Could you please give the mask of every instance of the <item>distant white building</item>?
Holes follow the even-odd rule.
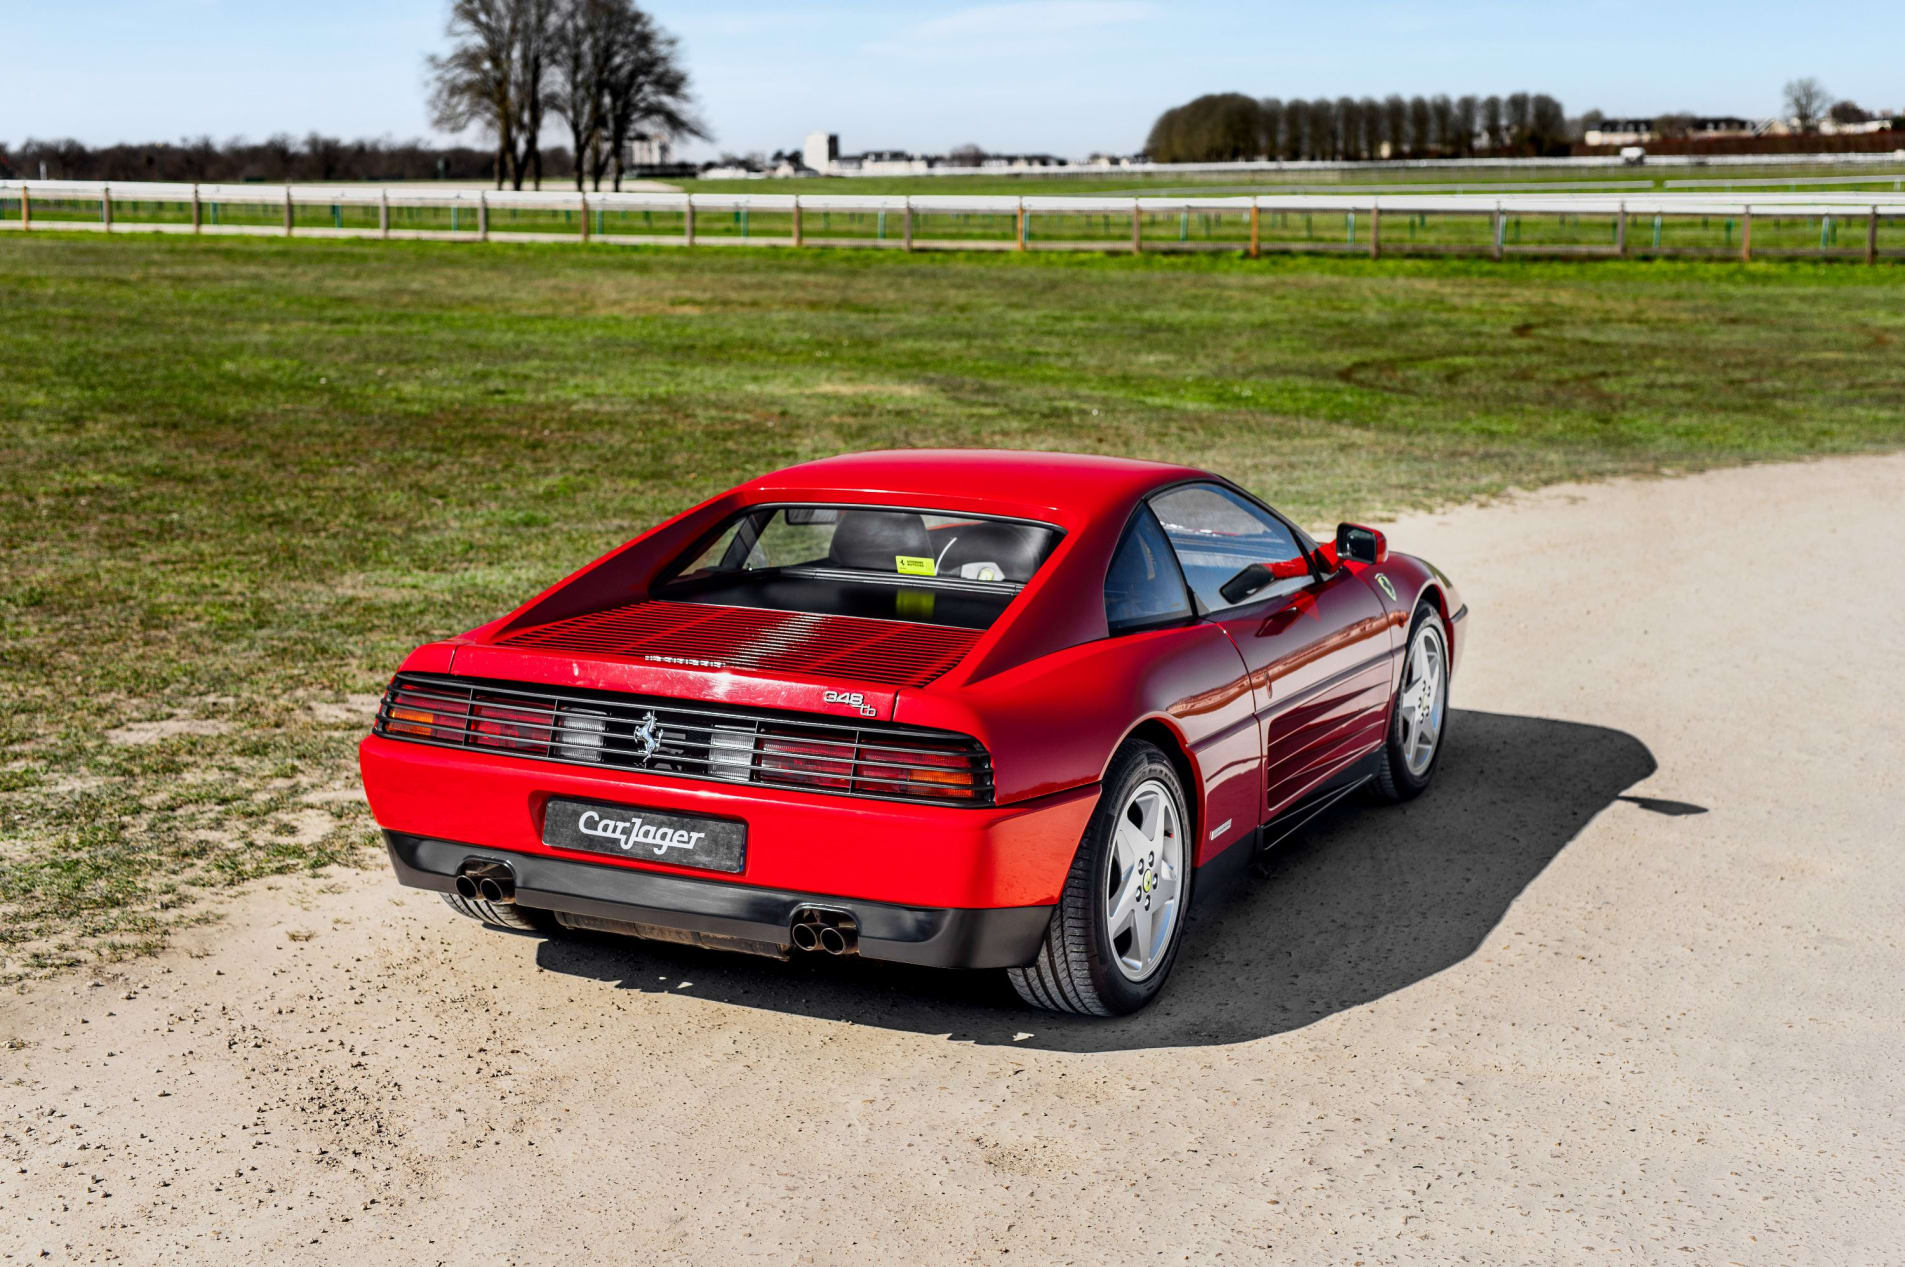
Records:
[[[1596,127],[1587,129],[1583,135],[1584,143],[1593,146],[1628,146],[1653,142],[1659,139],[1656,118],[1607,118]],[[1742,118],[1719,116],[1691,116],[1686,139],[1706,139],[1759,134],[1765,128]]]
[[[670,163],[670,143],[667,137],[638,132],[632,135],[627,144],[626,165],[634,168],[664,166]]]
[[[802,159],[804,166],[822,174],[832,174],[839,156],[839,139],[837,134],[816,131],[808,134],[803,142]]]
[[[1858,135],[1890,130],[1893,115],[1889,112],[1882,112],[1878,116],[1861,121],[1840,122],[1828,117],[1819,122],[1819,132],[1824,135]]]

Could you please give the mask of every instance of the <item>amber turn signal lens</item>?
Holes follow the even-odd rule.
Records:
[[[389,710],[386,728],[391,733],[416,735],[426,738],[433,737],[438,721],[436,713],[414,708],[394,707]]]

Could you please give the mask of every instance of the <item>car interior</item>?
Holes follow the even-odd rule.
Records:
[[[973,628],[988,628],[1037,570],[1058,540],[1058,531],[1044,525],[906,510],[791,507],[742,515],[675,578],[658,587],[658,595],[678,600],[890,619]]]

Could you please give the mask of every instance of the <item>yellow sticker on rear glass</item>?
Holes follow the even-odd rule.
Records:
[[[931,577],[936,575],[936,561],[930,557],[904,556],[895,555],[896,570],[899,574]]]

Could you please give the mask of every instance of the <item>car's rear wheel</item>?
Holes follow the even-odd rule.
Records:
[[[1154,745],[1133,739],[1121,747],[1108,770],[1102,798],[1085,833],[1038,956],[1031,965],[1007,970],[1009,979],[1025,1002],[1053,1011],[1102,1016],[1132,1013],[1157,995],[1175,962],[1188,909],[1193,875],[1191,826],[1184,791],[1175,768]]]
[[[498,928],[526,932],[548,932],[556,929],[555,921],[549,913],[508,903],[491,902],[478,898],[466,898],[454,892],[441,893],[446,904],[459,914]]]
[[[1378,792],[1389,801],[1404,801],[1419,795],[1430,785],[1447,735],[1449,660],[1447,640],[1438,614],[1427,602],[1418,608],[1411,625],[1401,680],[1392,708],[1388,737],[1374,782]]]

